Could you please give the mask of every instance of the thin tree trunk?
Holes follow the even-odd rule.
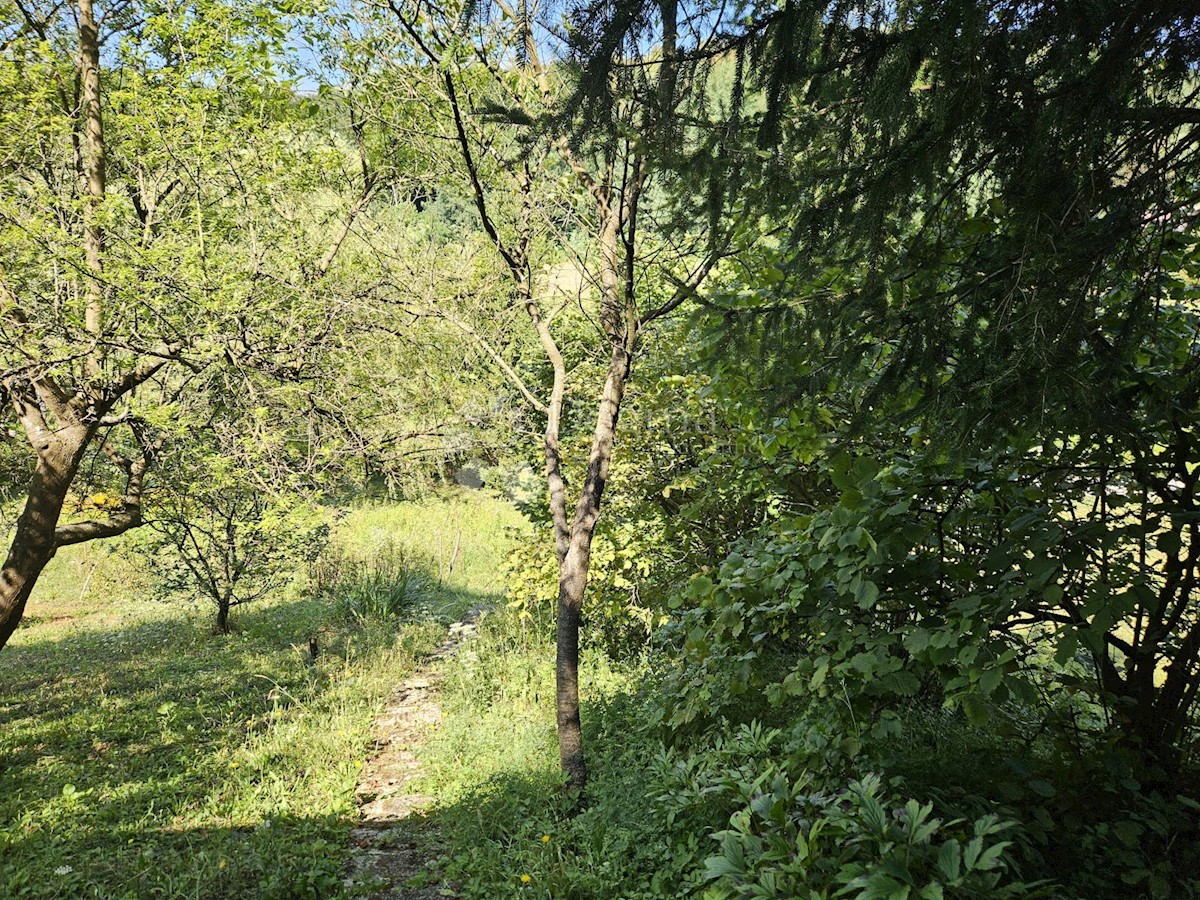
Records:
[[[1182,761],[1180,742],[1188,723],[1190,711],[1200,689],[1200,677],[1195,672],[1196,659],[1200,654],[1200,626],[1195,626],[1182,636],[1160,687],[1145,691],[1131,685],[1130,698],[1133,711],[1124,724],[1125,738],[1142,756],[1147,772],[1159,767],[1170,779],[1176,776]],[[1185,587],[1185,596],[1190,596],[1190,589]]]
[[[555,532],[556,557],[561,569],[567,554],[569,545],[569,528],[567,518],[567,505],[566,488],[561,467],[560,431],[566,381],[565,365],[559,352],[549,333],[540,319],[536,318],[535,323],[545,334],[543,341],[553,366],[553,386],[547,410],[547,418],[543,444],[545,464],[544,472],[548,488],[551,516]]]
[[[614,206],[606,190],[598,194],[598,211],[602,223],[598,238],[600,249],[600,325],[611,346],[610,364],[599,406],[585,478],[567,540],[567,553],[559,555],[559,594],[556,639],[556,706],[560,761],[570,789],[581,791],[586,787],[587,773],[581,726],[579,684],[579,633],[590,565],[591,547],[611,460],[620,408],[639,331],[632,267],[633,236],[636,232],[636,208],[641,186],[641,167],[637,175],[628,181],[618,206]],[[625,248],[628,259],[621,259],[622,225],[627,227]],[[629,267],[622,282],[622,271],[626,261]]]
[[[82,79],[85,140],[84,144],[85,216],[84,244],[88,278],[85,296],[85,327],[92,336],[99,337],[103,327],[103,251],[104,237],[99,208],[105,195],[105,150],[102,117],[99,37],[91,0],[79,0],[79,63]],[[100,370],[99,355],[94,353],[88,360],[90,375]]]
[[[586,786],[587,774],[581,727],[579,683],[579,635],[590,562],[591,547],[610,464],[623,393],[630,370],[636,333],[631,333],[626,340],[614,345],[594,432],[585,482],[580,496],[570,534],[567,553],[560,563],[556,648],[556,705],[560,761],[570,789],[581,790]]]

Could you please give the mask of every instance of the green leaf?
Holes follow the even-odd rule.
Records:
[[[968,872],[976,868],[976,864],[982,849],[982,838],[977,836],[969,840],[963,852],[963,862],[965,870]]]
[[[964,711],[971,724],[978,726],[986,724],[990,717],[990,707],[985,698],[979,694],[971,693],[963,697],[962,703]]]
[[[814,690],[818,689],[824,682],[828,674],[829,668],[829,664],[827,660],[822,660],[815,668],[810,681],[810,687]]]
[[[1054,657],[1056,663],[1063,665],[1075,657],[1079,644],[1079,633],[1073,628],[1068,628],[1062,632],[1055,650]]]
[[[930,642],[930,634],[926,629],[918,628],[907,633],[903,640],[904,644],[908,651],[914,655],[918,655],[928,647]]]
[[[938,852],[937,867],[945,881],[952,882],[957,881],[961,872],[961,848],[957,840],[951,839],[944,842]]]
[[[911,696],[916,694],[920,686],[920,682],[916,675],[906,670],[902,670],[886,675],[882,682],[895,693],[905,696]]]
[[[989,218],[982,216],[974,216],[963,221],[962,226],[962,230],[964,234],[970,237],[979,237],[991,233],[996,227],[994,221]]]
[[[1057,792],[1053,785],[1046,781],[1041,779],[1034,779],[1028,782],[1029,789],[1034,793],[1042,797],[1047,798],[1055,796]]]
[[[879,589],[874,582],[868,581],[861,581],[855,593],[856,600],[859,608],[868,609],[874,607],[880,595]]]

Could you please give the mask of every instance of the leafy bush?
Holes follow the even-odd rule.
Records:
[[[935,818],[935,803],[902,798],[899,778],[886,783],[878,773],[855,774],[855,765],[837,751],[838,742],[811,738],[806,720],[787,730],[769,729],[756,722],[717,730],[713,738],[688,747],[663,751],[657,763],[657,811],[676,833],[701,830],[719,842],[719,850],[704,862],[704,879],[711,883],[707,896],[748,898],[842,896],[861,897],[993,897],[1025,895],[1034,887],[1013,880],[1016,869],[1007,834],[1014,826],[991,813],[973,820]]]
[[[923,898],[1028,896],[1030,885],[1005,881],[1011,864],[1006,853],[1010,843],[997,838],[1012,825],[991,815],[979,818],[968,828],[959,820],[944,821],[932,816],[933,803],[903,802],[884,790],[880,776],[873,773],[833,794],[818,788],[809,772],[796,782],[777,772],[769,781],[762,775],[753,782],[731,785],[743,794],[747,804],[730,818],[730,828],[713,836],[720,839],[720,852],[707,860],[706,875],[715,882],[715,897],[766,898],[820,896],[830,891],[860,898],[903,898],[912,895]]]
[[[821,701],[787,710],[788,728],[722,723],[689,737],[663,727],[663,682],[645,669],[615,671],[608,682],[592,685],[592,715],[586,720],[591,776],[586,807],[578,812],[552,788],[560,781],[552,739],[553,695],[539,693],[552,673],[551,647],[525,637],[518,614],[507,610],[485,619],[480,635],[446,674],[444,705],[448,717],[433,746],[430,764],[438,791],[449,803],[437,820],[446,845],[445,872],[465,897],[495,897],[533,891],[537,896],[651,898],[712,897],[900,896],[905,887],[912,897],[998,897],[1033,894],[1038,887],[1020,883],[1015,851],[1030,841],[994,807],[969,816],[947,815],[940,802],[897,778],[872,773],[878,758],[854,747],[860,737]],[[593,649],[592,673],[613,667]]]

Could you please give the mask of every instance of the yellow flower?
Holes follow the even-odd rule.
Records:
[[[551,839],[550,835],[544,834],[541,839],[543,844],[549,843]]]
[[[527,884],[531,882],[531,876],[528,874],[521,874],[520,879],[523,884]]]

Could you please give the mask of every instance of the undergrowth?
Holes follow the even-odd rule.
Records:
[[[444,800],[434,819],[441,837],[439,869],[462,897],[617,898],[959,898],[1044,897],[1067,898],[1196,896],[1196,808],[1184,795],[1142,797],[1133,784],[1121,786],[1099,757],[1073,767],[1064,763],[1051,743],[1017,741],[1003,729],[979,729],[959,713],[917,703],[902,712],[883,738],[856,731],[823,703],[802,701],[754,710],[757,717],[736,723],[724,719],[684,732],[666,727],[658,666],[616,664],[597,650],[583,660],[585,736],[591,780],[582,805],[562,791],[554,732],[553,648],[544,629],[510,609],[484,620],[481,636],[445,667],[444,726],[424,753],[430,789]]]

